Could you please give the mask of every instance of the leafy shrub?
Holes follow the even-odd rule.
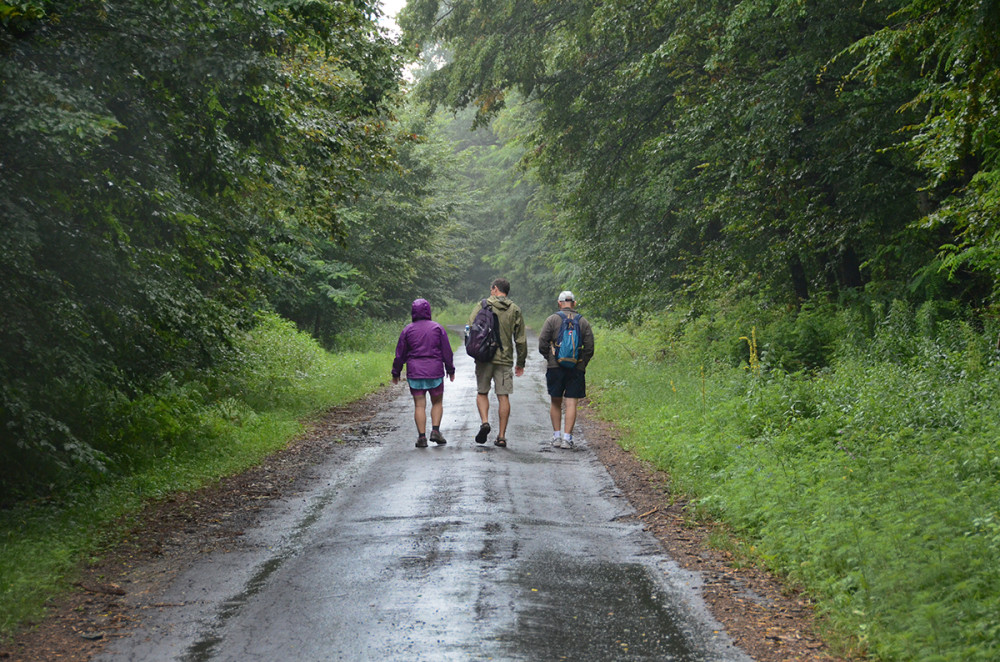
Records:
[[[179,446],[192,446],[202,440],[207,432],[198,422],[206,403],[207,392],[203,384],[196,382],[180,383],[170,374],[163,377],[153,392],[132,400],[120,399],[115,407],[109,410],[103,426],[103,434],[98,441],[99,446],[113,461],[114,473],[121,475],[149,465]]]
[[[843,323],[834,307],[805,304],[795,313],[780,317],[766,327],[766,341],[762,354],[762,361],[765,365],[789,372],[818,369],[828,366],[833,358],[838,337],[842,334]]]

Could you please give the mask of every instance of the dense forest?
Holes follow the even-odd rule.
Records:
[[[444,43],[447,61],[420,84],[421,98],[452,108],[475,107],[477,122],[487,123],[518,103],[530,117],[517,137],[527,151],[526,165],[542,179],[551,198],[546,220],[559,226],[573,252],[578,277],[603,315],[619,320],[640,309],[670,305],[680,297],[706,297],[735,286],[792,306],[816,297],[841,299],[865,292],[914,301],[947,300],[982,308],[994,302],[997,281],[998,71],[1000,48],[995,32],[1000,8],[992,2],[927,0],[832,3],[803,0],[751,0],[727,2],[499,2],[412,0],[400,19],[412,44]]]
[[[376,4],[309,1],[225,3],[39,1],[0,3],[0,223],[0,311],[0,501],[128,465],[128,443],[120,432],[130,404],[170,382],[183,383],[233,352],[233,339],[256,323],[258,312],[277,311],[330,344],[338,329],[364,315],[404,311],[417,292],[439,299],[455,266],[448,258],[449,201],[437,199],[436,149],[424,140],[419,117],[410,124],[400,110],[401,50],[378,28]]]
[[[942,483],[985,499],[996,491],[995,420],[978,407],[995,396],[1000,300],[1000,2],[981,0],[779,0],[685,1],[410,0],[398,17],[399,38],[380,27],[381,10],[374,0],[263,0],[167,3],[157,0],[0,0],[0,507],[4,508],[132,470],[141,458],[170,456],[170,442],[152,442],[162,395],[185,389],[208,401],[233,397],[214,375],[220,366],[239,364],[249,331],[273,332],[278,316],[337,352],[346,330],[405,317],[413,297],[463,305],[485,294],[490,278],[504,274],[529,318],[547,309],[554,293],[568,286],[614,345],[625,375],[606,375],[603,392],[637,400],[658,393],[654,413],[676,394],[681,373],[631,393],[625,383],[651,364],[684,366],[696,398],[675,416],[705,422],[712,377],[737,369],[744,380],[723,389],[733,408],[726,426],[677,435],[666,466],[692,494],[710,484],[739,486],[736,476],[721,482],[732,448],[705,450],[705,437],[750,439],[764,449],[791,430],[816,444],[787,463],[802,469],[828,451],[844,454],[848,436],[872,458],[907,458],[917,476],[948,447]],[[1000,577],[990,570],[956,580],[981,602],[944,608],[949,623],[971,623],[939,659],[989,659],[1000,637],[990,621]],[[802,580],[840,605],[854,640],[870,644],[850,613],[879,613],[875,574],[837,558],[842,583],[819,575]],[[739,514],[740,494],[702,494],[718,516],[742,523],[761,549],[780,547],[778,512],[768,510],[760,490]],[[986,499],[935,539],[960,537],[986,554],[1000,555],[1000,513]],[[886,659],[929,659],[918,634],[941,623],[930,615],[883,652]],[[768,555],[773,567],[794,576],[810,549]]]

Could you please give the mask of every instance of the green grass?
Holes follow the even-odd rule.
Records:
[[[1000,659],[1000,454],[996,402],[1000,401],[1000,367],[989,343],[994,334],[977,334],[959,322],[920,327],[913,315],[903,330],[896,322],[906,311],[892,310],[879,319],[872,334],[852,338],[844,329],[857,330],[858,320],[830,317],[829,325],[841,334],[825,335],[825,367],[793,374],[766,362],[782,339],[767,336],[778,324],[756,329],[760,369],[730,358],[749,354],[752,318],[732,326],[729,336],[719,331],[733,320],[720,320],[709,335],[698,323],[679,330],[652,323],[628,330],[598,329],[598,354],[588,371],[588,385],[600,415],[619,422],[628,432],[622,444],[671,473],[674,489],[694,499],[696,506],[726,524],[758,562],[807,588],[816,598],[843,650],[857,649],[883,660],[985,661]],[[810,355],[785,342],[784,358]]]
[[[283,446],[303,430],[307,422],[330,408],[363,397],[387,382],[399,325],[384,323],[357,328],[358,338],[344,337],[344,344],[358,349],[330,354],[288,323],[268,316],[245,339],[229,364],[210,376],[188,383],[165,382],[159,392],[120,406],[115,430],[106,449],[114,460],[106,476],[91,477],[55,498],[28,503],[0,512],[0,634],[9,634],[20,624],[42,616],[47,599],[68,588],[81,564],[124,533],[117,527],[149,501],[180,491],[192,490],[252,466]]]
[[[433,308],[432,313],[433,319],[443,325],[459,325],[464,326],[468,321],[470,313],[477,306],[476,302],[449,302],[447,305]]]

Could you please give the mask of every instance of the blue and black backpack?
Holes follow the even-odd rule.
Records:
[[[556,361],[559,366],[569,368],[575,368],[579,362],[580,354],[580,316],[562,311],[558,311],[558,315],[562,318],[557,341],[554,345],[553,349]]]

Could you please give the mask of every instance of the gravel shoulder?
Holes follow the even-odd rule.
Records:
[[[43,620],[29,625],[11,639],[0,643],[0,659],[29,662],[90,660],[115,638],[128,636],[147,610],[165,607],[154,602],[157,589],[200,555],[235,544],[269,501],[298,492],[300,483],[311,479],[310,468],[339,457],[346,461],[367,442],[367,423],[385,402],[395,396],[397,387],[390,387],[349,406],[331,410],[306,433],[258,467],[198,490],[151,504],[135,519],[124,541],[104,551],[100,558],[82,569],[72,590],[52,601]],[[716,619],[723,624],[736,644],[758,662],[832,662],[838,659],[818,635],[820,629],[811,602],[803,594],[760,569],[740,564],[729,554],[706,544],[717,525],[693,520],[683,502],[669,494],[669,476],[651,468],[620,447],[618,431],[583,407],[580,424],[587,447],[598,456],[646,529],[656,537],[679,566],[703,574],[705,600]]]

